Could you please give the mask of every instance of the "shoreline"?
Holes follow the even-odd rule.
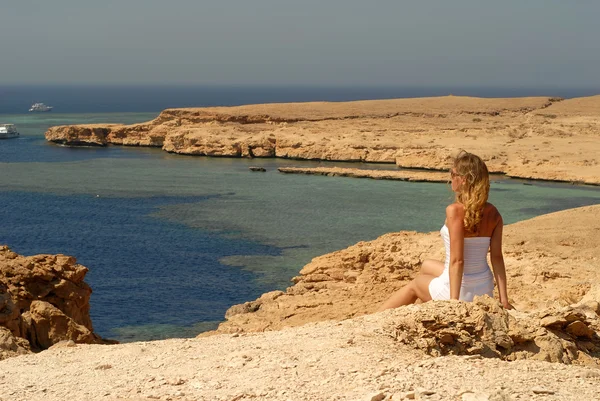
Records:
[[[554,98],[475,98],[448,96],[444,97],[338,102],[281,103],[225,107],[166,109],[154,120],[133,125],[99,124],[52,127],[45,134],[47,141],[73,146],[88,144],[160,147],[169,153],[218,157],[272,158],[394,164],[400,168],[445,170],[461,148],[482,156],[491,172],[517,178],[600,185],[600,161],[595,155],[600,153],[600,118],[595,111],[600,108],[600,95],[566,100]]]
[[[347,168],[329,167],[302,168],[294,167],[279,167],[278,172],[286,174],[295,174],[318,175],[332,177],[364,178],[386,180],[417,182],[424,182],[447,183],[447,173],[427,172],[409,172],[388,170],[390,171],[372,170]]]
[[[446,177],[449,171],[443,170],[405,169],[401,170],[382,170],[354,168],[330,167],[279,167],[278,171],[285,174],[296,174],[317,175],[331,177],[366,178],[370,179],[400,181],[417,182],[447,183],[450,181]],[[527,182],[534,182],[567,185],[574,185],[593,188],[600,186],[600,183],[569,182],[560,180],[544,179],[537,178],[529,179],[521,177],[515,177],[504,174],[494,173],[490,173],[490,180],[495,179],[494,175],[499,176],[503,180],[518,180],[525,181],[522,185],[534,185]]]

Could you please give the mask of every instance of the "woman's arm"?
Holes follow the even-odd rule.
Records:
[[[500,301],[505,308],[509,309],[513,309],[508,300],[506,280],[506,273],[502,250],[502,242],[503,222],[502,217],[498,214],[499,220],[492,234],[490,245],[490,257],[496,283],[498,286]]]
[[[450,236],[450,254],[449,269],[450,291],[450,299],[458,300],[460,296],[460,292],[464,269],[464,207],[459,204],[455,203],[446,207],[446,224],[448,228]]]

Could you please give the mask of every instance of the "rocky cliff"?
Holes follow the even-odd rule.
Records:
[[[102,339],[94,333],[89,313],[91,289],[83,280],[87,270],[84,266],[77,264],[75,258],[63,255],[40,255],[25,257],[18,255],[5,246],[0,246],[0,359],[18,354],[43,350],[63,341],[71,341],[75,343],[105,343]]]
[[[448,96],[435,98],[379,100],[332,103],[322,102],[254,105],[227,107],[166,109],[154,121],[131,125],[86,125],[51,127],[46,134],[47,140],[68,146],[89,145],[105,146],[109,144],[162,147],[165,151],[189,155],[240,157],[276,157],[296,159],[395,163],[398,167],[433,169],[447,169],[450,161],[459,149],[466,149],[483,157],[492,171],[516,177],[600,184],[600,114],[600,96],[564,100],[553,98],[528,98],[494,99]]]

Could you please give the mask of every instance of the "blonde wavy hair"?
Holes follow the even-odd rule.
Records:
[[[481,158],[473,154],[463,150],[457,156],[454,161],[453,166],[456,173],[463,178],[462,184],[456,193],[456,201],[462,204],[465,210],[464,223],[465,230],[470,233],[476,233],[483,216],[483,212],[488,199],[490,186],[489,177],[489,173],[486,165]]]

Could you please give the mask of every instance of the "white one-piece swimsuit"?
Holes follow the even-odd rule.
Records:
[[[490,244],[491,237],[468,237],[464,239],[464,268],[459,299],[465,301],[472,301],[475,295],[486,295],[493,296],[494,284],[493,275],[487,262],[487,254]],[[429,292],[433,300],[446,300],[450,299],[450,285],[449,274],[450,252],[450,237],[448,228],[445,224],[440,231],[442,239],[443,237],[446,253],[444,272],[438,277],[434,278],[429,285]]]

